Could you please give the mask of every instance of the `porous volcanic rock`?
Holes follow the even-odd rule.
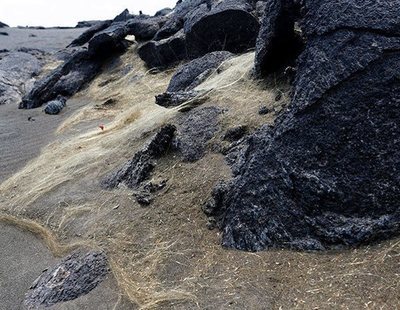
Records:
[[[151,40],[156,34],[160,29],[160,28],[167,20],[163,17],[150,17],[148,18],[133,18],[127,22],[128,33],[135,36],[136,40],[140,41]]]
[[[128,34],[129,30],[125,22],[121,22],[119,23],[114,23],[109,27],[102,31],[97,33],[89,42],[88,51],[95,57],[101,58],[105,58],[117,53],[124,52],[129,45],[125,38]]]
[[[179,68],[172,78],[167,89],[167,92],[171,92],[186,91],[192,90],[203,82],[209,75],[213,73],[216,68],[221,65],[221,63],[233,56],[233,54],[225,51],[219,52],[213,52],[206,55],[200,58],[193,60]]]
[[[184,161],[191,162],[197,161],[204,156],[207,146],[207,142],[213,138],[219,129],[219,116],[224,111],[216,107],[206,107],[195,109],[181,115],[177,121],[177,133],[173,143],[175,148],[181,155]]]
[[[49,307],[62,302],[70,301],[87,294],[98,286],[106,277],[109,271],[107,259],[104,253],[100,252],[94,252],[84,253],[76,252],[66,258],[55,267],[44,272],[35,282],[31,287],[26,296],[25,303],[28,309],[35,309]]]
[[[121,168],[107,176],[101,183],[102,187],[109,189],[115,188],[122,184],[132,189],[138,189],[142,183],[148,179],[156,165],[156,161],[167,153],[170,149],[171,145],[176,129],[173,125],[166,125],[159,130],[143,149],[134,155],[134,157]]]
[[[255,76],[259,78],[266,74],[274,72],[289,65],[293,65],[301,50],[302,46],[302,40],[295,32],[295,22],[297,15],[296,9],[299,10],[294,4],[293,0],[267,0],[264,4],[264,10],[261,27],[257,40],[255,62]]]
[[[0,60],[0,104],[15,103],[19,103],[23,95],[33,87],[35,77],[40,73],[42,67],[42,63],[36,56],[23,52],[7,52],[4,57],[2,56]]]
[[[44,78],[36,82],[30,92],[24,96],[19,108],[28,109],[36,108],[48,102],[57,98],[57,96],[61,95],[65,97],[70,97],[80,90],[85,85],[93,79],[97,75],[100,70],[102,62],[101,60],[93,59],[92,55],[87,50],[82,50],[73,54],[71,58],[57,68]]]
[[[156,96],[156,104],[163,107],[167,108],[176,107],[197,97],[200,96],[200,93],[196,91],[178,91],[176,92],[166,92]]]
[[[105,21],[97,22],[77,38],[71,42],[70,46],[72,47],[81,46],[89,42],[93,37],[93,36],[99,32],[104,30],[110,26],[112,22],[111,20],[107,20]]]
[[[146,64],[150,68],[158,68],[162,69],[167,68],[187,58],[185,36],[182,30],[171,37],[163,40],[157,41],[152,41],[148,42],[143,45],[138,49],[138,53],[140,57]]]
[[[47,103],[45,108],[44,111],[47,114],[52,115],[56,115],[60,113],[66,105],[66,98],[61,96],[58,96],[57,99],[51,101]]]
[[[400,232],[400,139],[400,78],[400,37],[398,33],[400,22],[399,7],[390,1],[368,1],[344,0],[332,2],[306,0],[307,14],[302,24],[307,37],[307,46],[300,58],[292,103],[287,112],[279,118],[274,128],[265,126],[249,138],[231,158],[235,158],[233,165],[234,179],[228,184],[216,188],[213,198],[205,208],[207,214],[215,218],[223,234],[222,245],[252,252],[270,248],[288,248],[304,250],[321,250],[346,246],[354,246],[383,239],[396,235]]]
[[[226,0],[212,6],[205,4],[200,5],[197,9],[191,12],[189,17],[186,19],[184,27],[186,38],[188,54],[191,59],[200,57],[210,52],[223,50],[235,53],[243,52],[255,46],[256,40],[260,25],[257,17],[251,13],[252,7],[246,1]]]

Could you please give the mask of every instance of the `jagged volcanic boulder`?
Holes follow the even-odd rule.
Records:
[[[203,108],[198,108],[190,111],[179,116],[177,122],[177,133],[173,143],[175,148],[181,155],[183,160],[189,162],[197,161],[203,157],[207,148],[207,144],[215,135],[219,128],[219,117],[223,112],[223,110],[217,107],[205,107]]]
[[[0,28],[4,28],[9,27],[7,24],[0,22]]]
[[[56,115],[60,113],[66,105],[67,98],[60,96],[59,95],[56,99],[51,101],[47,103],[45,108],[44,111],[47,114],[52,115]]]
[[[129,30],[125,22],[121,22],[119,23],[114,23],[109,27],[102,31],[96,34],[89,42],[88,49],[90,53],[96,57],[101,58],[105,58],[116,53],[123,52],[129,45],[125,38],[128,34]]]
[[[167,20],[163,17],[150,17],[148,18],[134,18],[128,21],[126,26],[128,29],[128,33],[135,36],[136,40],[140,41],[151,40],[156,34],[160,29],[160,28]]]
[[[35,56],[25,52],[11,52],[0,58],[0,104],[13,103],[18,103],[21,99],[23,95],[33,87],[35,77],[40,73],[42,66],[42,62]]]
[[[306,1],[307,15],[302,23],[308,42],[305,50],[300,58],[293,99],[290,108],[278,121],[274,128],[264,127],[247,139],[247,143],[236,149],[229,157],[233,165],[234,179],[228,184],[218,186],[214,192],[213,199],[205,208],[206,213],[215,218],[223,234],[222,245],[243,250],[256,251],[268,248],[291,248],[305,250],[319,250],[343,246],[354,246],[392,236],[400,233],[400,125],[400,38],[398,32],[400,24],[399,7],[390,1],[311,1]]]
[[[110,26],[112,22],[111,20],[107,20],[105,21],[97,22],[86,31],[80,35],[77,39],[73,40],[70,45],[72,47],[81,46],[87,43],[92,39],[95,34],[99,32],[104,30]]]
[[[109,270],[107,258],[105,254],[101,252],[94,252],[84,253],[76,252],[66,258],[53,268],[44,272],[33,284],[26,296],[25,305],[30,309],[46,308],[62,302],[70,301],[87,294],[97,287],[101,282],[105,280]]]
[[[206,55],[200,58],[193,60],[179,68],[172,78],[169,84],[167,91],[170,92],[185,91],[192,90],[200,84],[223,62],[233,56],[233,54],[225,51],[219,52],[213,52]]]
[[[254,72],[256,77],[261,77],[266,74],[274,72],[289,65],[293,65],[302,47],[302,40],[295,32],[295,23],[298,7],[294,4],[293,0],[267,0],[264,4],[264,9],[263,18],[261,24],[261,28],[257,40]]]
[[[130,14],[129,10],[127,9],[125,9],[125,10],[115,17],[113,21],[115,23],[121,22],[125,22],[133,18],[134,16]]]
[[[225,0],[212,7],[206,4],[200,5],[196,10],[191,12],[190,16],[186,19],[184,27],[186,36],[187,47],[188,53],[190,58],[198,58],[210,52],[224,50],[236,53],[243,52],[255,46],[256,40],[260,25],[258,19],[251,13],[252,7],[245,1]]]
[[[142,150],[135,154],[135,156],[120,169],[107,176],[101,183],[102,187],[109,189],[115,188],[122,184],[132,189],[138,189],[142,183],[148,179],[156,165],[156,161],[169,151],[176,129],[173,125],[166,125],[160,129]]]
[[[143,45],[138,49],[138,53],[142,60],[144,60],[146,64],[149,68],[166,68],[171,66],[187,58],[185,39],[186,38],[182,30],[170,38],[158,41],[152,41],[148,42]]]
[[[102,61],[94,59],[90,53],[85,50],[81,50],[73,54],[71,58],[57,68],[44,78],[36,82],[32,89],[22,100],[20,104],[20,108],[29,109],[36,108],[48,102],[57,98],[57,96],[61,95],[65,97],[70,97],[80,90],[83,86],[94,78],[98,73],[101,67]]]

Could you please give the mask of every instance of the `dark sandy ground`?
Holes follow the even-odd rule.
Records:
[[[0,50],[5,49],[12,50],[25,47],[28,48],[39,49],[48,52],[54,52],[66,47],[72,40],[79,36],[82,32],[86,30],[85,28],[75,29],[47,29],[43,30],[29,29],[9,28],[5,28],[1,31],[8,33],[8,36],[0,36]]]
[[[0,105],[0,184],[15,173],[40,154],[42,148],[64,137],[58,136],[54,133],[62,122],[87,103],[85,100],[70,100],[62,114],[55,116],[46,115],[41,108],[30,110],[19,110],[17,105]],[[60,259],[53,256],[39,238],[12,225],[0,222],[0,310],[22,310],[24,297],[32,283],[41,274],[44,269],[53,267]],[[40,30],[8,28],[5,30],[10,36],[0,36],[0,49],[14,50],[22,47],[31,48],[36,48],[53,53],[64,47],[86,29],[76,29],[58,30],[54,29]],[[71,310],[76,309],[113,309],[126,310],[136,308],[120,295],[118,286],[113,276],[109,275],[108,279],[90,293],[73,301],[54,306],[49,309]]]

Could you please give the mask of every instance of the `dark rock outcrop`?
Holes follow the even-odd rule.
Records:
[[[207,146],[207,142],[214,137],[219,128],[219,115],[224,112],[220,108],[214,107],[206,107],[204,108],[197,108],[180,116],[177,121],[177,134],[174,140],[174,145],[176,149],[181,155],[184,161],[193,162],[199,160],[204,156]]]
[[[95,34],[99,32],[104,30],[110,26],[112,22],[111,20],[109,20],[105,21],[97,22],[86,31],[83,33],[77,38],[71,42],[70,46],[72,47],[81,46],[87,43],[92,39]]]
[[[133,18],[134,16],[130,14],[130,13],[128,9],[126,9],[114,18],[113,22],[117,23],[120,22],[125,22]]]
[[[186,36],[187,48],[189,56],[192,59],[200,57],[210,52],[223,50],[235,53],[243,52],[255,46],[256,40],[260,25],[258,19],[251,13],[252,7],[245,1],[225,0],[212,7],[206,4],[202,4],[195,10],[191,12],[189,17],[186,19],[184,27]]]
[[[144,60],[146,64],[149,68],[158,68],[162,69],[167,68],[187,58],[185,38],[183,31],[180,31],[173,36],[164,40],[147,42],[138,49],[138,53],[142,60]]]
[[[173,10],[169,8],[165,8],[163,9],[162,9],[156,12],[155,17],[158,17],[165,16],[171,13]]]
[[[293,65],[301,50],[302,46],[302,40],[295,32],[296,9],[293,0],[269,0],[265,2],[265,12],[264,12],[260,31],[257,40],[256,48],[255,65],[254,73],[258,78],[262,76],[276,71],[289,65]]]
[[[126,24],[122,22],[120,23],[114,23],[109,27],[102,31],[97,33],[89,42],[88,50],[94,57],[101,58],[105,58],[111,55],[125,51],[129,44],[125,39],[128,34],[129,30]]]
[[[1,57],[0,62],[0,104],[17,103],[21,101],[22,96],[32,88],[34,83],[34,78],[40,73],[42,66],[42,62],[35,56],[25,52],[11,52]]]
[[[156,34],[160,29],[160,27],[166,22],[165,18],[161,17],[152,17],[148,18],[134,18],[128,21],[126,26],[128,29],[128,33],[135,36],[136,40],[141,41],[151,40]]]
[[[192,90],[203,82],[208,76],[212,74],[217,67],[221,65],[222,62],[228,59],[234,55],[229,52],[223,52],[213,52],[206,55],[200,58],[194,60],[186,64],[179,68],[172,78],[168,87],[167,92],[171,92],[186,91]]]
[[[51,101],[46,104],[44,111],[47,114],[52,115],[56,115],[60,113],[66,105],[66,98],[61,96],[58,96],[57,99]]]
[[[171,145],[176,129],[173,125],[167,125],[162,128],[159,131],[142,150],[135,154],[135,156],[120,169],[106,177],[102,182],[102,187],[109,189],[115,188],[122,184],[132,189],[138,189],[142,184],[145,181],[149,178],[156,165],[156,161],[167,153],[170,149]]]
[[[390,1],[343,1],[334,2],[320,1],[306,1],[307,15],[302,25],[308,41],[306,48],[300,58],[292,103],[288,111],[279,118],[275,128],[265,126],[249,138],[229,159],[235,159],[233,166],[234,178],[229,185],[217,187],[212,200],[205,208],[208,215],[216,218],[218,226],[223,232],[222,242],[224,246],[244,250],[257,251],[272,247],[306,250],[319,250],[345,246],[354,246],[390,237],[400,232],[400,180],[399,176],[400,158],[400,129],[398,125],[400,117],[400,37],[398,32],[400,28],[399,7]]]
[[[0,34],[2,36],[8,36],[10,35],[6,32],[1,31]]]
[[[107,259],[104,253],[100,252],[91,252],[84,254],[77,252],[69,256],[53,268],[44,272],[35,282],[31,287],[26,296],[25,305],[30,309],[35,309],[49,307],[62,302],[70,301],[87,294],[98,286],[106,277],[109,271]]]
[[[102,61],[94,60],[89,52],[83,50],[75,53],[70,59],[53,71],[46,77],[36,82],[32,89],[22,100],[20,104],[20,108],[29,109],[36,108],[50,101],[56,99],[59,95],[69,98],[77,92],[97,75],[100,70]]]
[[[0,22],[0,28],[5,28],[9,27],[7,24]]]

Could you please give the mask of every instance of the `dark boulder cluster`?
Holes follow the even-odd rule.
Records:
[[[88,253],[76,252],[66,258],[53,268],[44,272],[33,284],[26,296],[25,303],[28,309],[40,309],[53,306],[59,303],[73,300],[79,297],[87,294],[97,287],[106,277],[109,272],[108,262],[105,254],[101,252],[90,252]]]
[[[190,101],[196,101],[196,105],[202,103],[206,98],[201,92],[193,90],[218,69],[221,64],[229,58],[233,57],[232,53],[224,51],[220,51],[218,52],[211,52],[200,58],[193,60],[182,66],[177,70],[173,77],[172,77],[166,92],[157,96],[156,97],[156,104],[167,108],[179,106],[184,103]]]
[[[275,127],[265,126],[248,138],[244,144],[228,156],[233,164],[234,179],[228,184],[222,183],[215,189],[212,200],[205,206],[205,212],[214,219],[223,233],[222,245],[243,250],[257,251],[269,248],[290,248],[304,250],[320,250],[343,246],[354,246],[392,236],[400,232],[400,126],[400,75],[400,7],[391,1],[327,1],[309,0],[304,3],[306,15],[300,24],[307,39],[307,46],[298,61],[298,71],[294,86],[294,93],[291,105],[287,112],[279,118]],[[265,17],[272,33],[286,17],[282,16],[271,23],[269,15]],[[280,40],[269,40],[265,44],[280,44]],[[277,4],[275,13],[279,16],[282,6]],[[265,46],[265,51],[274,50],[273,46]]]
[[[256,14],[256,4],[250,1],[240,0],[225,0],[221,1],[203,0],[187,0],[178,2],[174,10],[167,15],[164,24],[155,34],[152,40],[142,45],[139,49],[139,54],[149,68],[166,68],[182,61],[198,58],[215,51],[228,51],[234,53],[240,53],[255,47],[256,40],[260,25],[259,20]]]

